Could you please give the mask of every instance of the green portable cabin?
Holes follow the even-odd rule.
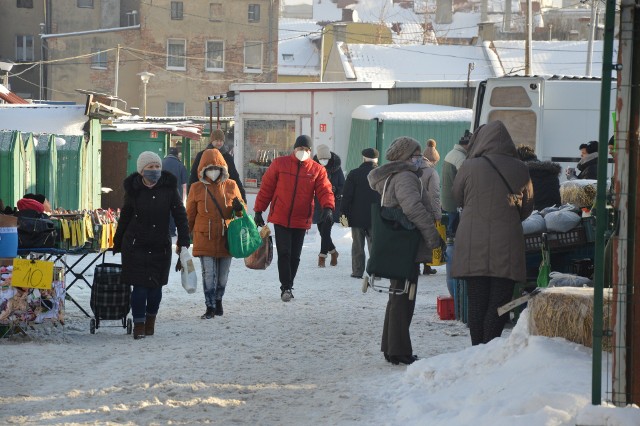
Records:
[[[21,132],[17,131],[0,131],[0,197],[6,206],[15,206],[17,201],[26,193],[26,178],[25,151]]]
[[[437,149],[441,156],[441,160],[436,166],[437,171],[441,174],[441,164],[444,157],[460,139],[466,129],[470,129],[472,113],[471,109],[425,104],[395,104],[393,105],[361,105],[353,111],[346,166],[346,170],[349,171],[359,166],[362,161],[361,151],[366,148],[375,147],[380,152],[379,165],[386,162],[384,154],[394,140],[401,136],[410,136],[419,141],[424,151],[427,139],[434,139],[437,143]]]
[[[54,207],[57,196],[57,159],[56,136],[48,134],[33,134],[36,157],[36,192],[45,195]]]

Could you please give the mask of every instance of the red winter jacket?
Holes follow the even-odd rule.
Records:
[[[263,212],[271,204],[268,221],[288,228],[309,229],[312,223],[312,216],[314,209],[314,195],[317,197],[322,207],[334,209],[335,205],[333,192],[325,168],[311,159],[302,162],[297,159],[294,154],[276,158],[269,167],[263,177],[260,189],[255,202],[254,211]]]

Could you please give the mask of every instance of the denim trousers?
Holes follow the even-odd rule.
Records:
[[[352,260],[352,274],[356,276],[363,276],[366,264],[366,258],[364,249],[366,241],[368,251],[370,254],[371,246],[371,236],[370,229],[353,227],[351,228],[352,240],[352,246],[351,250]]]
[[[202,270],[202,281],[206,307],[215,308],[216,304],[216,300],[222,300],[225,292],[227,282],[232,258],[230,257],[217,257],[201,256],[200,259]]]
[[[316,224],[321,238],[321,245],[320,254],[326,255],[329,252],[334,250],[335,246],[332,240],[331,233],[333,225],[333,221],[323,221]]]
[[[297,272],[300,261],[300,257],[304,241],[306,229],[289,228],[279,225],[274,225],[276,242],[276,248],[278,256],[278,266],[279,278],[281,285],[281,290],[292,289],[294,280]]]
[[[131,309],[134,323],[140,323],[145,322],[146,314],[155,315],[158,313],[159,308],[162,297],[162,287],[151,287],[153,288],[138,286],[134,286],[131,295]]]

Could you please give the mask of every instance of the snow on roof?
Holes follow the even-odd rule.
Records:
[[[375,119],[381,120],[446,121],[465,121],[470,122],[472,117],[472,110],[470,109],[428,104],[395,104],[393,105],[362,105],[357,107],[352,113],[352,119],[370,120]]]
[[[84,134],[83,127],[89,118],[84,114],[85,108],[83,105],[58,105],[36,104],[19,104],[14,105],[0,105],[0,129],[36,133],[47,133],[59,135],[75,135],[79,136]]]
[[[352,66],[358,81],[378,81],[435,80],[448,80],[452,81],[467,80],[469,63],[473,63],[474,67],[469,78],[476,80],[480,80],[496,76],[492,66],[491,58],[486,55],[483,46],[438,45],[386,45],[348,44],[349,53],[343,56],[343,68],[347,69]],[[350,64],[345,62],[350,57]]]
[[[199,140],[202,133],[202,126],[199,126],[192,123],[167,123],[145,122],[126,122],[126,120],[116,121],[110,124],[101,126],[104,131],[114,131],[119,132],[144,130],[155,131],[160,131],[187,137],[191,139]]]
[[[531,75],[552,75],[585,76],[588,41],[532,41],[532,66]],[[524,41],[493,41],[493,45],[502,65],[505,74],[524,74]],[[593,44],[592,68],[591,77],[601,77],[602,70],[603,40],[596,40]],[[613,58],[617,57],[618,43],[614,40],[613,53]]]
[[[8,88],[1,84],[0,85],[0,99],[5,102],[11,104],[28,104],[29,102],[12,92]]]
[[[312,41],[320,37],[322,27],[312,21],[295,19],[282,19],[279,25],[278,60],[278,75],[293,75],[316,76],[320,74],[320,58],[319,53]]]

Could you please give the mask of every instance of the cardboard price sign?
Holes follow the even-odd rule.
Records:
[[[13,260],[12,286],[17,287],[22,287],[44,289],[51,289],[52,287],[54,262],[37,260],[21,259],[17,258]]]

